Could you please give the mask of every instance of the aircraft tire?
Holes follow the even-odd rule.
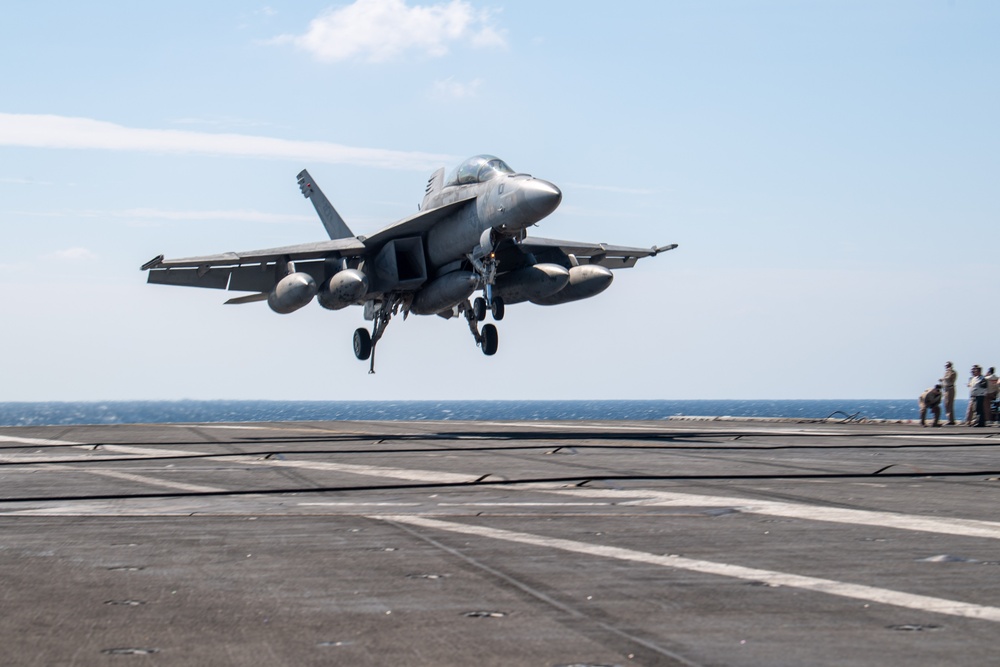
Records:
[[[501,297],[494,297],[491,306],[492,316],[495,321],[499,321],[503,319],[505,311],[505,306]]]
[[[370,335],[367,329],[359,328],[354,332],[353,339],[353,345],[355,356],[360,360],[366,360],[370,357],[372,349],[372,344]]]
[[[492,324],[487,324],[483,326],[481,334],[482,340],[482,351],[487,356],[492,356],[498,351],[498,333],[496,327]]]
[[[486,317],[487,308],[485,299],[478,297],[473,302],[473,311],[476,321],[484,321]]]

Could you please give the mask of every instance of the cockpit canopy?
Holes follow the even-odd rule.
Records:
[[[454,170],[446,181],[445,186],[464,185],[485,182],[501,174],[511,174],[516,173],[502,160],[492,155],[478,155],[465,161]]]

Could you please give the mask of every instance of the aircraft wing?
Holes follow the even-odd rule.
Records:
[[[388,241],[422,234],[439,221],[476,198],[474,192],[440,207],[420,212],[382,229],[370,237],[361,236],[323,241],[275,248],[173,259],[165,259],[161,255],[144,264],[140,269],[148,271],[147,283],[255,292],[269,292],[284,275],[284,263],[289,260],[295,263],[296,270],[310,273],[318,283],[323,280],[326,273],[323,265],[326,258],[356,257],[375,252]]]
[[[644,248],[613,245],[602,243],[586,243],[530,237],[521,240],[517,245],[522,252],[534,254],[539,261],[550,261],[563,264],[555,259],[562,256],[572,256],[581,264],[597,264],[610,269],[630,268],[641,258],[650,257],[676,248],[677,244]]]
[[[274,248],[166,260],[161,255],[140,267],[148,272],[147,283],[255,292],[268,292],[284,274],[279,271],[279,264],[282,271],[286,260],[295,262],[297,270],[309,273],[318,281],[323,279],[323,260],[328,256],[349,257],[365,254],[366,245],[355,237]]]
[[[364,243],[356,238],[346,238],[267,249],[238,252],[230,252],[218,254],[166,260],[161,258],[144,266],[143,269],[168,269],[182,267],[210,267],[246,264],[257,264],[286,258],[293,261],[320,258],[335,253],[341,256],[356,256],[364,253],[366,247]]]

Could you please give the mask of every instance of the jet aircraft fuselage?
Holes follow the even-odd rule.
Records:
[[[464,316],[477,342],[487,356],[497,353],[498,334],[494,324],[479,325],[490,311],[495,321],[504,318],[505,306],[528,301],[541,305],[555,305],[594,296],[608,287],[613,279],[611,269],[631,267],[640,258],[654,255],[677,246],[638,248],[528,238],[526,230],[556,210],[563,195],[553,183],[514,171],[501,159],[481,154],[463,162],[446,180],[441,168],[429,178],[419,212],[368,236],[355,236],[306,170],[297,176],[303,196],[310,198],[331,240],[279,248],[168,260],[161,255],[141,267],[149,272],[147,282],[253,292],[226,302],[243,303],[266,300],[273,311],[288,315],[315,299],[325,308],[336,311],[352,305],[363,305],[365,318],[373,322],[372,331],[360,327],[354,334],[354,352],[359,359],[369,359],[374,372],[374,348],[394,314]],[[474,292],[481,289],[484,296],[469,301]]]

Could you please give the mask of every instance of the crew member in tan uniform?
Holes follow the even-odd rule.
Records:
[[[945,365],[945,371],[944,376],[940,381],[942,387],[946,414],[948,421],[948,425],[955,425],[954,407],[955,393],[955,388],[958,373],[954,370],[952,362],[948,361]]]
[[[985,409],[987,422],[996,421],[998,416],[992,408],[993,404],[997,399],[998,393],[998,382],[1000,378],[996,375],[994,367],[990,367],[985,378],[988,382]]]
[[[919,398],[920,418],[920,422],[922,426],[926,427],[926,414],[928,410],[932,413],[934,418],[932,426],[936,427],[940,426],[939,422],[940,416],[940,406],[942,398],[941,385],[939,384],[924,391]]]
[[[982,427],[986,425],[986,412],[985,405],[988,383],[982,373],[982,367],[978,365],[974,365],[971,370],[971,377],[967,385],[970,391],[970,397],[966,417],[966,426]]]

